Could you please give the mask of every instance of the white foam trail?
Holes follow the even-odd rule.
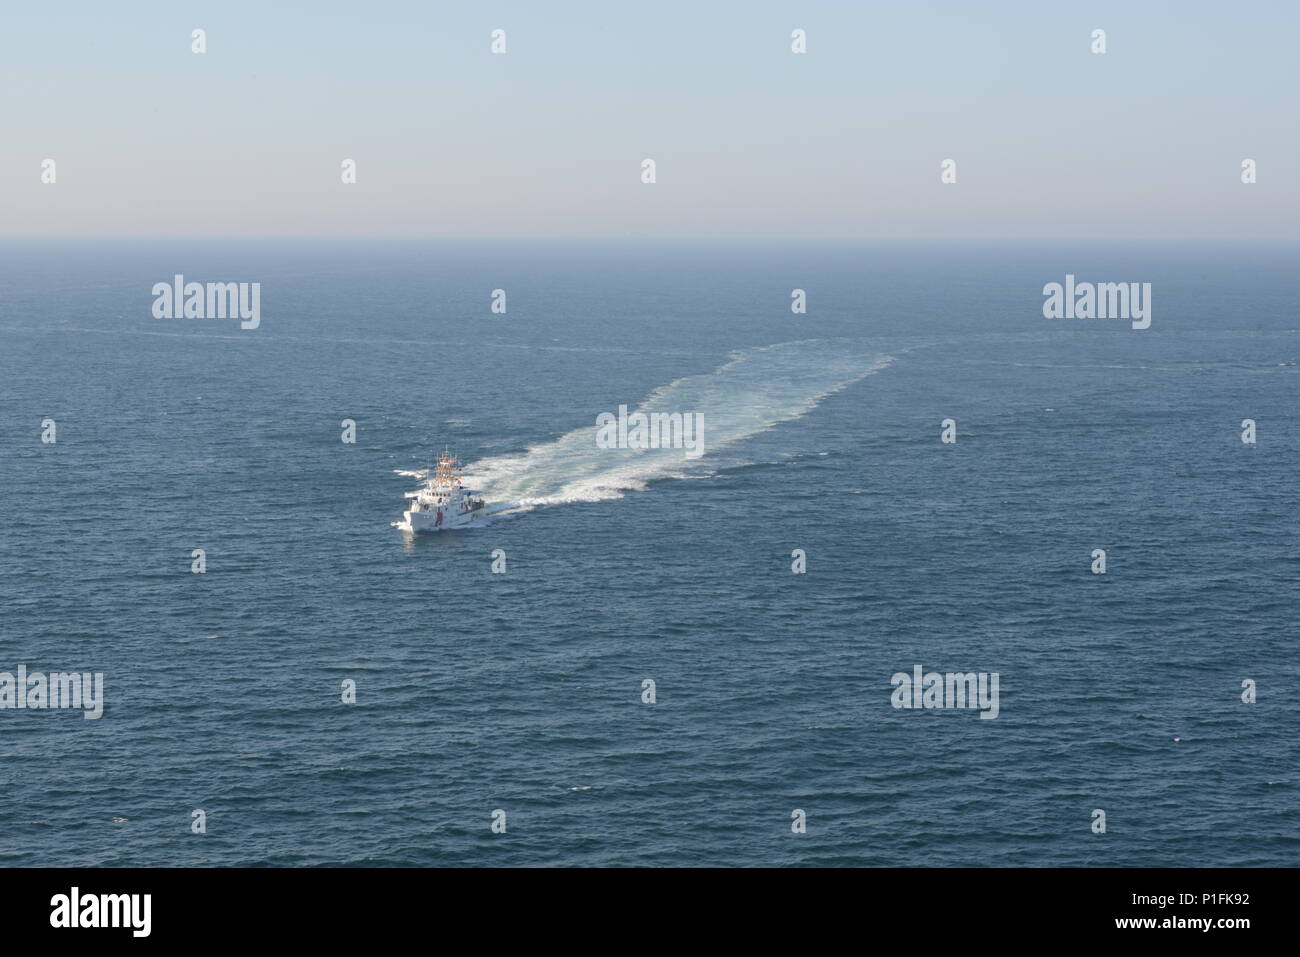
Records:
[[[893,356],[861,353],[860,347],[842,340],[805,340],[739,351],[713,373],[684,377],[653,391],[635,411],[704,414],[704,457],[687,460],[682,449],[598,449],[594,410],[590,422],[549,443],[532,447],[522,454],[486,458],[466,467],[466,483],[481,490],[494,513],[543,505],[619,498],[628,490],[643,490],[651,480],[687,476],[712,466],[709,460],[720,450],[813,410],[824,397],[892,364]]]

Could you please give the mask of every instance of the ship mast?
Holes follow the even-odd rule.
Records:
[[[433,481],[435,485],[442,485],[451,486],[460,484],[460,475],[459,470],[452,472],[457,463],[454,458],[450,456],[449,450],[445,449],[443,455],[438,460]]]

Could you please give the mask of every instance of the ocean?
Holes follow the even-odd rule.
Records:
[[[0,280],[0,672],[103,672],[103,711],[0,708],[0,865],[769,866],[1295,866],[1300,845],[1296,750],[1300,661],[1297,657],[1300,281],[1294,244],[856,243],[59,240],[5,241]],[[413,478],[447,447],[490,507],[484,527],[414,537],[394,528]],[[620,408],[703,414],[703,455],[596,447],[595,417]],[[236,319],[155,319],[151,289],[179,273],[188,281],[261,283],[260,326],[243,330]],[[1045,283],[1151,282],[1151,323],[1043,317]],[[896,707],[892,675],[923,671],[998,674],[999,711]]]

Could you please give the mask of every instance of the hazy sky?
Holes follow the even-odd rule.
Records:
[[[0,13],[0,234],[801,237],[1300,237],[1300,3],[1291,2],[877,2],[441,2],[97,2],[56,4],[60,13]],[[940,162],[957,160],[957,184],[940,184]],[[1257,160],[1258,184],[1240,183],[1244,158]],[[207,53],[191,53],[191,30],[207,29]],[[640,163],[655,158],[658,183],[641,184]],[[807,55],[789,50],[794,28],[807,31]],[[490,33],[505,29],[508,53],[492,55]],[[357,161],[357,184],[339,181],[344,158]],[[57,184],[41,184],[41,161],[57,162]],[[1095,28],[1106,30],[1107,53],[1089,52]]]

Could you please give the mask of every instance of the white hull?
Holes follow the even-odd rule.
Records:
[[[454,514],[444,511],[441,523],[438,522],[438,513],[426,511],[413,512],[405,511],[401,523],[394,523],[397,527],[414,532],[432,532],[467,528],[484,524],[482,513],[464,512]]]

